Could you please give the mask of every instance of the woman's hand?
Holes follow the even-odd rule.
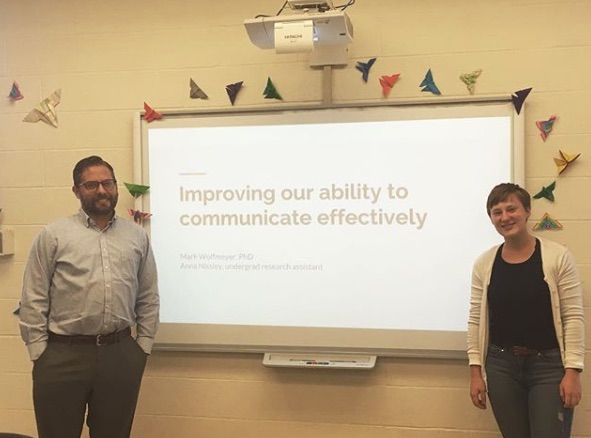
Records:
[[[472,402],[474,406],[480,409],[486,409],[486,387],[483,377],[482,379],[481,367],[473,364],[470,368],[471,375],[470,388],[470,395]]]
[[[560,384],[560,395],[565,408],[573,408],[578,405],[581,399],[582,393],[580,378],[580,372],[575,369],[567,368],[564,376]]]

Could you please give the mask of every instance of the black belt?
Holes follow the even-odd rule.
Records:
[[[129,327],[120,331],[108,334],[90,335],[64,335],[48,332],[48,342],[55,342],[73,344],[92,344],[98,346],[110,345],[118,342],[123,339],[128,338],[131,334],[131,330]]]

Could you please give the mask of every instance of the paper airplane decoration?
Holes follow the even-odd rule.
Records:
[[[478,69],[470,73],[465,73],[463,74],[459,77],[461,81],[465,84],[470,94],[474,94],[475,90],[475,86],[478,78],[482,72],[482,69]]]
[[[61,95],[61,89],[58,89],[47,98],[40,102],[38,106],[27,114],[23,120],[23,122],[35,123],[41,121],[57,128],[58,124],[56,110],[56,106],[60,103]]]
[[[356,67],[356,69],[362,73],[362,78],[365,83],[369,82],[368,81],[368,78],[369,72],[376,60],[376,58],[375,57],[370,59],[366,62],[357,62]]]
[[[536,125],[540,131],[540,135],[542,138],[544,142],[552,130],[554,124],[557,118],[557,116],[556,115],[552,115],[548,120],[536,121]]]
[[[554,230],[558,230],[563,228],[562,224],[556,220],[551,217],[548,213],[545,213],[542,219],[538,223],[534,225],[533,230],[535,231]]]
[[[517,114],[519,114],[528,95],[531,92],[532,88],[526,88],[528,89],[523,89],[515,92],[511,97]]]
[[[420,87],[424,87],[420,90],[423,92],[430,92],[437,95],[441,95],[441,93],[434,81],[432,74],[431,69],[429,69],[420,85]]]
[[[149,186],[124,182],[125,187],[126,187],[129,192],[134,198],[138,198],[140,196],[144,194],[149,190]]]
[[[570,154],[566,153],[559,149],[560,158],[554,158],[554,161],[557,167],[559,175],[563,173],[569,166],[572,163],[577,159],[578,159],[581,154],[580,153],[576,154]]]
[[[396,74],[389,76],[385,75],[380,77],[379,81],[382,88],[382,92],[384,97],[388,97],[395,83],[396,83],[400,76],[400,74]]]
[[[153,214],[149,213],[142,212],[138,210],[128,209],[129,215],[133,218],[134,222],[140,225],[142,225],[145,220],[149,219],[152,215]]]
[[[144,121],[145,119],[147,123],[150,123],[156,120],[162,119],[163,115],[156,111],[145,102],[144,103],[144,117],[143,115]]]
[[[539,199],[544,198],[550,201],[550,202],[554,202],[555,198],[553,192],[555,188],[556,184],[555,180],[553,183],[546,187],[542,187],[542,188],[537,194],[533,195],[534,200],[535,199]]]
[[[11,101],[15,101],[22,100],[24,97],[16,81],[13,81],[12,87],[8,97]]]
[[[272,99],[283,100],[280,94],[279,94],[270,77],[268,77],[267,83],[263,93],[266,99]]]
[[[242,87],[243,83],[243,81],[242,81],[235,83],[226,85],[226,87],[225,88],[232,105],[234,105],[236,98]]]
[[[190,98],[193,99],[208,99],[208,97],[204,91],[198,86],[192,78],[190,78]]]

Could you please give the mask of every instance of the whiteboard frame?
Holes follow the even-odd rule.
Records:
[[[157,334],[154,349],[168,351],[199,351],[265,353],[273,352],[297,353],[369,354],[379,356],[466,359],[466,332],[422,331],[420,340],[413,336],[414,331],[353,328],[285,327],[162,323]],[[329,105],[287,105],[268,107],[233,108],[226,110],[187,110],[161,111],[165,122],[176,120],[184,124],[189,119],[214,116],[229,117],[236,115],[249,115],[342,109],[358,109],[380,107],[408,107],[417,106],[440,107],[512,106],[511,96],[491,96],[484,98],[466,98],[416,99],[396,102]],[[148,172],[149,164],[147,134],[149,127],[164,127],[149,124],[142,119],[143,112],[136,112],[133,125],[133,168],[134,182],[149,185]],[[519,115],[512,110],[512,181],[523,186],[525,167],[525,107]],[[149,194],[135,200],[135,208],[145,212],[149,203]],[[149,230],[149,220],[144,226]]]

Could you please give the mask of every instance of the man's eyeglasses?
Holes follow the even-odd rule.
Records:
[[[105,179],[107,180],[99,181],[89,181],[79,184],[78,187],[84,186],[84,188],[90,191],[94,191],[98,190],[100,184],[105,190],[109,191],[115,188],[117,181],[114,179]]]

